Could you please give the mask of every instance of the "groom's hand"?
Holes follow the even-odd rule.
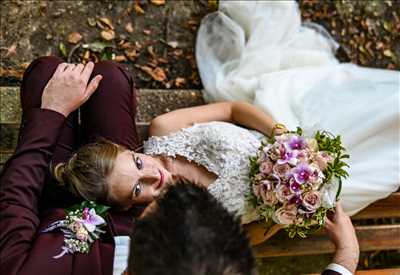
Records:
[[[94,92],[97,88],[102,78],[101,74],[96,76],[88,83],[91,74],[94,68],[94,64],[90,62],[85,65],[81,64],[73,64],[63,63],[59,64],[54,74],[47,84],[43,92],[41,108],[53,110],[62,114],[66,117],[86,101]]]
[[[333,262],[341,265],[345,267],[350,271],[354,273],[357,267],[358,262],[359,258],[359,246],[355,231],[349,216],[345,214],[341,205],[339,201],[336,206],[336,210],[332,217],[326,218],[325,222],[325,226],[328,234],[333,243],[335,244],[336,250]]]

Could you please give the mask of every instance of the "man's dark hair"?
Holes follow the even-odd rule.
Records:
[[[189,275],[193,274],[198,275],[204,274],[211,275],[256,274],[255,262],[248,239],[240,224],[240,220],[229,212],[205,189],[190,183],[181,182],[170,187],[156,202],[156,207],[143,217],[137,220],[131,239],[129,263],[128,269],[129,274],[140,275],[144,274],[148,275],[159,274]]]

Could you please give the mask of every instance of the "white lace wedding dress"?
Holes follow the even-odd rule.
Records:
[[[197,39],[196,56],[201,78],[205,88],[204,95],[207,101],[238,100],[245,100],[258,106],[292,130],[298,125],[310,133],[317,129],[324,129],[336,135],[341,135],[345,146],[351,156],[350,161],[349,178],[343,182],[342,200],[345,211],[352,215],[378,199],[384,198],[399,188],[400,181],[399,162],[399,140],[400,124],[399,113],[400,73],[396,71],[363,68],[352,64],[339,63],[334,56],[337,44],[324,29],[315,24],[302,24],[297,3],[289,1],[220,1],[219,11],[208,15],[202,20]],[[223,183],[221,188],[210,186],[211,192],[227,204],[233,205],[229,198],[231,190],[224,194],[228,184]],[[243,145],[247,143],[232,135],[225,138],[235,140]],[[235,174],[244,167],[239,165],[232,169]],[[213,149],[211,141],[208,153],[218,155]],[[235,152],[240,153],[241,148],[232,148]]]

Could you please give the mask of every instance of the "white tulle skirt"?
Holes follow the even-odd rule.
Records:
[[[244,100],[258,106],[289,128],[294,129],[299,126],[311,133],[313,130],[322,129],[341,136],[350,156],[349,178],[344,181],[341,198],[344,209],[350,215],[354,214],[378,199],[384,198],[397,190],[400,185],[399,139],[400,125],[400,73],[396,71],[363,68],[352,64],[339,63],[334,56],[337,44],[322,27],[315,24],[302,24],[298,7],[295,1],[221,1],[219,11],[208,15],[203,20],[197,37],[196,56],[201,78],[205,88],[204,96],[207,101]]]

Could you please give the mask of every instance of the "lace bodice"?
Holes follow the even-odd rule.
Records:
[[[249,156],[255,155],[263,136],[258,132],[248,130],[230,123],[222,122],[211,122],[207,123],[200,123],[172,134],[160,137],[151,137],[144,145],[144,152],[147,154],[174,156],[179,155],[204,167],[211,172],[218,176],[216,180],[208,186],[209,192],[214,196],[230,211],[239,215],[243,215],[245,204],[245,197],[249,190]]]

